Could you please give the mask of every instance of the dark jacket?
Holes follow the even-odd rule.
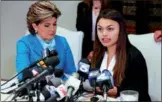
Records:
[[[125,72],[125,77],[122,81],[120,86],[117,87],[118,91],[118,95],[120,95],[120,92],[123,90],[135,90],[139,92],[139,101],[149,101],[151,100],[149,95],[148,92],[148,75],[146,63],[144,58],[140,51],[135,47],[133,45],[129,44],[127,46],[127,60]],[[97,68],[100,68],[103,57],[99,60],[99,61],[97,65]]]
[[[92,9],[91,7],[87,7],[89,6],[83,2],[82,2],[78,4],[77,11],[76,27],[77,31],[83,31],[84,35],[82,49],[82,58],[83,58],[87,57],[90,51],[92,51],[93,45],[91,37],[92,39]]]

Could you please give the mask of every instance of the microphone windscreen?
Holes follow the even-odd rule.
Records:
[[[52,85],[56,87],[59,87],[57,86],[61,85],[61,79],[56,77],[51,77],[53,78],[49,79],[48,85]]]
[[[57,56],[58,54],[56,50],[51,50],[49,56]]]
[[[47,57],[44,61],[47,66],[52,65],[50,66],[54,67],[58,64],[60,63],[58,56],[50,56],[52,57]]]
[[[83,88],[87,91],[93,91],[93,87],[91,87],[91,86],[88,79],[86,79],[84,83],[83,81]]]
[[[47,47],[43,52],[43,58],[48,57],[50,55],[50,51]]]
[[[44,86],[42,91],[41,92],[45,99],[46,100],[55,94],[55,88],[56,87],[47,85],[45,86]]]
[[[90,64],[90,61],[86,58],[82,59],[78,62],[80,63],[80,62],[88,64]]]
[[[26,80],[26,79],[30,79],[30,78],[34,77],[32,71],[28,69],[25,69],[22,73],[22,80],[19,82]]]

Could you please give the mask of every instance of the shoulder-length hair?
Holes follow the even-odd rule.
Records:
[[[124,77],[124,73],[125,71],[127,58],[126,54],[127,48],[127,42],[129,42],[128,39],[126,31],[126,29],[123,17],[122,16],[118,11],[111,9],[106,9],[102,11],[99,15],[96,22],[96,26],[95,31],[96,35],[95,38],[93,54],[91,66],[93,67],[91,68],[95,68],[100,59],[103,57],[105,52],[106,52],[107,48],[104,47],[99,40],[98,36],[97,35],[97,24],[99,20],[103,18],[106,19],[110,19],[116,21],[119,25],[120,29],[119,31],[119,35],[117,43],[116,54],[116,64],[115,64],[113,72],[115,73],[113,75],[115,86],[119,86]]]

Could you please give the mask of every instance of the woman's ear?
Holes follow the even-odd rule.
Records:
[[[35,31],[36,34],[38,30],[38,27],[34,22],[32,25]]]

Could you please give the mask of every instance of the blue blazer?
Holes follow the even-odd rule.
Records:
[[[43,48],[37,37],[34,35],[30,34],[28,35],[23,37],[19,40],[17,42],[16,62],[16,69],[18,73],[22,71],[23,69],[27,67],[31,64],[40,59],[43,57]],[[55,35],[55,44],[54,49],[58,52],[58,56],[60,61],[60,63],[55,67],[61,69],[65,72],[64,73],[71,75],[74,72],[76,72],[76,70],[75,66],[74,61],[71,50],[65,38],[57,35]],[[22,75],[21,73],[18,77],[19,81],[20,80],[22,79]],[[63,81],[65,79],[66,81],[67,77],[64,76],[62,77]]]

